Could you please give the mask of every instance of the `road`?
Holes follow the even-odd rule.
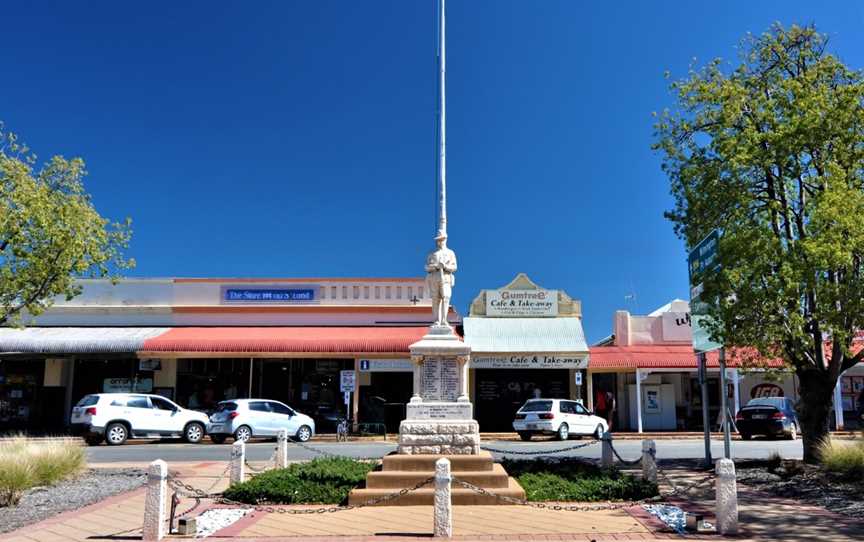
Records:
[[[231,445],[200,444],[196,445],[170,442],[151,444],[133,444],[117,447],[102,446],[88,448],[88,461],[92,463],[134,462],[146,463],[159,458],[168,462],[187,461],[220,461],[229,459]],[[733,459],[754,459],[765,458],[775,451],[785,458],[802,458],[802,441],[780,441],[752,440],[754,441],[732,441]],[[356,457],[380,457],[395,450],[395,442],[374,441],[370,442],[328,443],[313,443],[305,445],[310,448],[332,454]],[[704,453],[704,441],[695,439],[656,440],[658,460],[701,459]],[[527,442],[499,441],[483,441],[483,446],[500,450],[523,452],[535,452],[571,448],[590,441],[572,440],[568,442],[546,441]],[[276,445],[272,442],[252,442],[247,447],[247,458],[251,461],[263,461],[272,457]],[[641,454],[641,440],[616,440],[613,445],[624,459],[637,459]],[[599,443],[555,455],[581,457],[596,459],[600,457],[601,449]],[[289,460],[309,460],[320,454],[293,443],[289,448]],[[715,439],[712,443],[712,453],[715,458],[723,456],[723,442]],[[504,455],[494,451],[497,460]],[[511,458],[522,457],[514,454],[507,454]]]

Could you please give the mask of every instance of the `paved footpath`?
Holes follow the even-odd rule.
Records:
[[[454,511],[454,539],[459,541],[480,540],[576,540],[580,541],[713,539],[722,540],[718,535],[680,536],[670,531],[639,507],[605,511],[575,512],[536,509],[524,506],[455,506]],[[254,512],[209,538],[214,542],[232,542],[259,540],[270,542],[353,542],[369,540],[412,541],[431,537],[432,506],[386,506],[361,508],[325,514],[295,515],[266,512]],[[830,513],[822,509],[787,500],[772,498],[739,485],[739,502],[742,532],[735,540],[764,540],[842,542],[864,539],[864,522]],[[141,488],[0,536],[0,542],[64,542],[140,540],[145,490]],[[221,491],[228,483],[222,476],[226,463],[170,463],[169,468],[188,484],[206,491]],[[692,494],[689,502],[674,502],[688,510],[705,512],[706,519],[713,521],[713,486],[707,484]],[[705,476],[700,473],[670,471],[670,479],[682,487]],[[183,499],[177,509],[182,512],[194,504],[193,500]],[[206,502],[193,511],[197,514],[215,505]],[[171,535],[166,540],[183,538]]]

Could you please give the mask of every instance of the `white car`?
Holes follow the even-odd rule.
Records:
[[[534,434],[556,434],[559,440],[567,440],[570,435],[593,435],[599,439],[608,429],[608,424],[604,419],[595,415],[586,409],[582,404],[575,401],[556,399],[541,399],[530,399],[518,410],[513,423],[514,430],[518,433],[522,440],[529,441]]]
[[[286,429],[290,437],[302,442],[308,441],[315,434],[315,423],[312,418],[296,411],[281,402],[267,399],[237,399],[219,402],[215,413],[211,415],[207,430],[213,443],[222,444],[230,435],[236,441],[246,441],[254,437],[276,437],[280,429]]]
[[[72,434],[81,435],[89,445],[97,445],[104,439],[108,445],[121,445],[129,438],[143,437],[148,438],[170,436],[180,436],[190,443],[199,443],[205,435],[208,418],[204,413],[186,409],[161,396],[131,393],[106,393],[87,395],[80,400],[72,410],[71,421]]]

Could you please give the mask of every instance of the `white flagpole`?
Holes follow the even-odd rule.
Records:
[[[439,69],[439,165],[438,169],[439,179],[439,235],[446,235],[447,231],[446,206],[446,83],[445,20],[445,0],[439,0],[439,55],[438,59]]]

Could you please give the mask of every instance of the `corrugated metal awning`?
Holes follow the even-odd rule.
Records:
[[[410,345],[420,340],[428,331],[428,327],[398,327],[368,326],[364,327],[197,327],[175,328],[162,335],[146,340],[141,350],[156,355],[160,353],[354,353],[408,353]]]
[[[589,369],[619,369],[623,368],[658,369],[669,369],[696,370],[698,365],[692,345],[647,345],[615,346],[591,347],[590,352]],[[734,368],[746,364],[776,368],[784,367],[783,361],[778,359],[767,360],[761,359],[753,349],[731,348],[727,350],[727,367]],[[707,367],[712,368],[719,368],[719,351],[711,351],[706,354]]]
[[[41,353],[45,354],[112,353],[133,353],[140,350],[146,340],[165,333],[170,328],[158,327],[126,327],[122,328],[106,327],[30,327],[22,329],[8,328],[0,328],[0,353]]]
[[[470,345],[473,353],[529,353],[534,352],[587,353],[589,349],[585,340],[581,319],[573,317],[551,318],[499,318],[467,317],[463,319],[465,342]]]

